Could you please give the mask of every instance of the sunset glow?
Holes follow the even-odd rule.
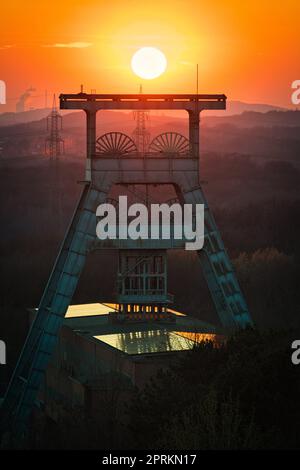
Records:
[[[46,0],[42,2],[14,0],[1,5],[0,59],[1,71],[0,79],[6,81],[8,100],[5,110],[13,110],[18,96],[32,85],[37,91],[32,99],[32,107],[43,105],[45,89],[48,93],[77,92],[82,82],[86,91],[135,93],[140,82],[138,77],[132,72],[131,59],[135,52],[144,46],[151,46],[162,51],[167,58],[168,66],[163,74],[145,84],[144,91],[154,93],[189,93],[195,91],[196,64],[199,63],[199,91],[205,93],[225,93],[232,99],[250,102],[260,102],[290,106],[290,84],[299,77],[298,25],[300,5],[298,0],[288,0],[284,3],[277,1],[248,2],[246,9],[243,1],[231,0],[224,2],[167,0],[163,2],[155,0],[149,2],[118,0],[107,2],[103,0],[87,0],[84,4],[78,0],[52,1]]]

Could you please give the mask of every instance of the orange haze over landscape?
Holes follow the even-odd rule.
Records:
[[[87,93],[93,89],[100,93],[136,93],[141,82],[145,93],[194,93],[196,89],[196,64],[199,63],[199,93],[224,93],[233,100],[291,106],[291,83],[300,77],[300,48],[299,44],[300,12],[300,0],[275,1],[205,0],[168,1],[104,0],[51,0],[38,1],[5,0],[1,5],[0,58],[0,79],[7,83],[7,104],[2,106],[0,111],[14,110],[18,96],[31,86],[36,89],[32,107],[44,107],[44,93],[78,92],[82,83]],[[165,54],[168,64],[165,73],[153,80],[140,80],[133,72],[130,66],[132,55],[143,46],[157,47]]]

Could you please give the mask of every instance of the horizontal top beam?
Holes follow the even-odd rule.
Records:
[[[226,109],[226,96],[222,94],[135,94],[92,94],[80,93],[76,94],[60,94],[60,109],[80,109],[90,111],[120,109],[126,110],[145,109],[155,109],[160,110],[164,109],[175,110],[184,110],[191,111],[209,109]]]

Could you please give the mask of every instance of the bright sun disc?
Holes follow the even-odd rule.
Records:
[[[162,51],[156,48],[152,47],[143,47],[136,52],[133,56],[131,62],[131,66],[134,73],[141,78],[146,79],[153,79],[159,77],[166,69],[167,65],[167,61],[165,56]]]

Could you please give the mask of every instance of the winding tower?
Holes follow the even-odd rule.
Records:
[[[167,291],[167,271],[166,256],[167,250],[183,246],[184,240],[176,240],[172,237],[168,240],[100,240],[96,238],[96,209],[100,203],[109,202],[112,186],[139,187],[150,185],[173,185],[180,203],[205,204],[205,239],[204,248],[198,251],[198,255],[221,325],[228,331],[252,325],[252,320],[216,223],[205,197],[200,183],[199,136],[200,113],[205,110],[221,110],[226,108],[226,96],[221,94],[137,94],[133,95],[119,94],[79,94],[60,94],[60,109],[81,110],[86,114],[87,153],[85,179],[82,193],[41,300],[37,313],[14,372],[1,408],[2,416],[2,431],[8,431],[16,442],[25,435],[31,413],[48,364],[56,344],[59,331],[62,325],[66,311],[70,304],[88,254],[99,248],[116,248],[119,252],[119,259],[117,299],[119,307],[112,315],[112,321],[171,321],[166,306],[173,301]],[[131,110],[136,112],[151,110],[186,110],[188,117],[188,138],[173,132],[164,133],[154,138],[147,149],[139,149],[133,139],[122,133],[112,132],[96,138],[96,117],[99,110],[105,117],[105,110]]]

